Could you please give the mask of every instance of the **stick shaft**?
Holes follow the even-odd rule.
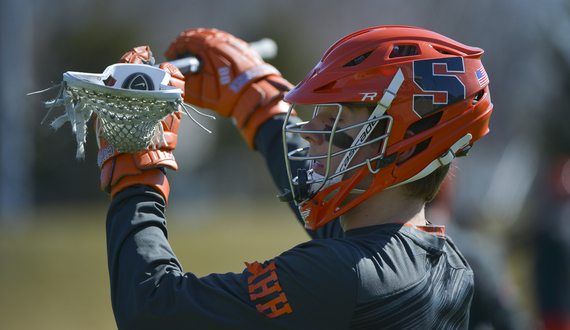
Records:
[[[261,57],[265,60],[273,59],[277,54],[277,46],[275,42],[271,39],[267,38],[263,38],[258,41],[250,43],[250,47],[259,53]],[[201,62],[198,57],[193,55],[189,55],[189,56],[171,61],[168,62],[175,66],[180,70],[182,74],[195,73],[199,72],[201,66]]]

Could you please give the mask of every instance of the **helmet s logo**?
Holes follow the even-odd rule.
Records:
[[[413,104],[413,109],[416,114],[422,118],[438,111],[446,107],[461,101],[466,98],[465,86],[458,75],[465,73],[463,57],[450,57],[448,58],[443,58],[415,61],[413,62],[414,78],[415,83],[425,94],[414,95]]]
[[[364,102],[367,100],[374,101],[377,95],[377,93],[373,92],[371,93],[358,93],[362,95],[363,95],[361,101]]]
[[[125,89],[140,90],[146,91],[150,90],[154,90],[154,85],[152,79],[147,75],[143,73],[133,73],[125,79],[121,87]]]

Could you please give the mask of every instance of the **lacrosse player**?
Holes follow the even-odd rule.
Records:
[[[168,147],[131,154],[116,152],[102,138],[102,188],[112,196],[107,221],[108,258],[113,309],[119,329],[467,329],[473,288],[473,272],[442,226],[431,224],[425,216],[424,205],[434,198],[454,158],[466,155],[474,142],[488,132],[488,121],[492,110],[487,75],[480,59],[484,50],[464,45],[427,29],[401,26],[379,26],[355,32],[334,43],[300,84],[293,86],[243,41],[217,29],[194,29],[179,34],[165,53],[172,60],[193,54],[202,62],[198,73],[182,75],[173,65],[164,64],[160,67],[171,74],[171,85],[183,88],[185,102],[231,118],[249,146],[262,154],[280,191],[280,200],[289,203],[313,240],[295,247],[270,260],[248,261],[242,273],[212,274],[198,279],[191,271],[185,273],[167,241],[165,212],[169,191],[165,168],[178,168],[171,152],[175,147],[180,114],[169,115],[163,124]],[[150,61],[149,47],[139,47],[126,54],[120,62],[143,63]],[[307,122],[302,122],[296,111],[310,106],[314,116]]]

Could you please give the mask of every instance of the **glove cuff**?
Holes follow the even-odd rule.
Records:
[[[142,171],[140,174],[132,175],[124,177],[116,184],[112,186],[110,190],[111,200],[113,200],[116,194],[126,188],[135,185],[140,184],[149,186],[155,189],[159,193],[161,194],[164,199],[166,204],[168,204],[168,199],[170,190],[169,183],[166,176],[163,171],[157,168]]]
[[[233,116],[235,124],[250,147],[255,150],[254,140],[258,130],[261,125],[274,116],[287,113],[289,107],[283,100],[284,94],[294,86],[281,77],[273,76],[249,85],[237,103],[233,112]]]
[[[178,166],[170,150],[152,150],[131,154],[119,154],[104,163],[101,168],[101,189],[105,192],[111,195],[112,200],[116,193],[129,186],[140,184],[151,186],[157,190],[162,194],[166,201],[168,201],[169,187],[166,177],[162,169],[167,167],[172,169],[177,170]]]

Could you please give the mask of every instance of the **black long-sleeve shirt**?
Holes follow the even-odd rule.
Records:
[[[107,219],[107,233],[108,255],[113,310],[120,329],[389,329],[467,329],[468,314],[473,288],[473,273],[452,242],[450,238],[403,225],[391,224],[360,228],[338,235],[338,224],[332,223],[321,230],[310,232],[315,239],[297,246],[268,261],[250,261],[242,273],[213,274],[199,278],[190,272],[184,272],[168,242],[164,198],[150,187],[137,185],[125,189],[117,194],[110,207]],[[272,168],[278,162],[271,157],[284,157],[274,149],[282,149],[280,131],[275,135],[270,125],[280,126],[278,118],[261,128],[256,140],[263,140],[257,146],[266,158],[278,186],[285,181],[283,168]]]

